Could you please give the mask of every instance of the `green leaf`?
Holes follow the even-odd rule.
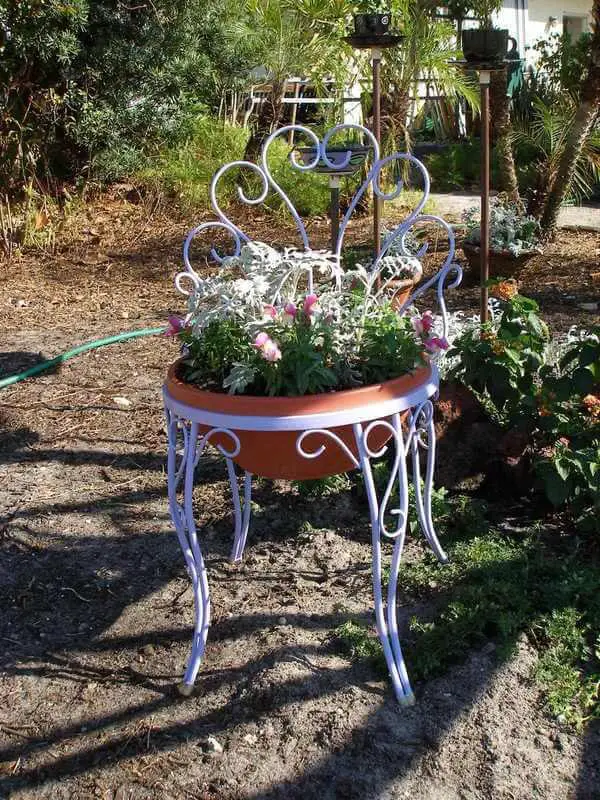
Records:
[[[550,472],[544,476],[545,492],[550,502],[556,507],[563,505],[569,496],[569,485],[567,481],[562,480],[556,472]]]
[[[582,368],[578,368],[573,374],[573,386],[577,394],[585,395],[591,391],[594,385],[594,375],[587,366]]]
[[[600,348],[598,344],[585,343],[582,348],[579,355],[579,362],[580,366],[585,367],[592,364],[600,359],[600,354],[599,352]]]
[[[554,462],[556,471],[562,480],[565,481],[568,479],[571,469],[571,464],[568,460],[564,459],[558,459]]]

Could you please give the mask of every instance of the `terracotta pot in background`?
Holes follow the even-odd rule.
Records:
[[[521,253],[519,256],[515,256],[508,251],[489,251],[489,278],[510,278],[517,274],[529,261],[537,255],[539,255],[539,251],[529,251]],[[470,272],[472,280],[478,280],[480,273],[480,248],[463,240],[462,248],[466,258],[471,268]]]

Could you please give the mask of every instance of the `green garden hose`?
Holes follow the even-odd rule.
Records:
[[[31,377],[58,365],[71,358],[87,351],[118,342],[140,337],[164,333],[168,329],[165,327],[136,330],[96,340],[80,345],[53,358],[36,364],[21,373],[8,376],[4,378],[0,378],[0,390],[8,387],[27,378]]]

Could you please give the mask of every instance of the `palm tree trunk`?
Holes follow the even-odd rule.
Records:
[[[410,98],[407,92],[403,91],[401,87],[397,87],[391,91],[382,94],[382,111],[381,116],[382,142],[389,152],[410,152],[410,137],[408,129],[408,118],[410,107]]]
[[[498,189],[507,195],[510,200],[521,207],[521,201],[515,163],[510,138],[511,133],[510,102],[507,93],[507,69],[506,66],[501,70],[491,72],[490,97],[492,128],[492,134],[498,159]]]
[[[257,112],[245,150],[244,159],[250,161],[256,161],[260,154],[263,144],[272,131],[278,127],[283,115],[285,82],[274,82],[270,91],[259,108]]]
[[[581,101],[570,130],[540,219],[542,230],[547,237],[552,236],[556,229],[560,207],[571,186],[574,168],[581,155],[587,139],[597,118],[600,101],[600,0],[594,0],[592,11],[593,23],[593,33],[590,49],[590,61],[587,75],[581,87]]]

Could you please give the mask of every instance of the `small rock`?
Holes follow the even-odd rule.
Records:
[[[287,625],[287,621],[286,617],[282,616],[283,617],[278,618],[278,625],[284,626]]]
[[[130,400],[125,397],[117,396],[112,398],[113,402],[120,408],[129,408],[132,404]]]
[[[247,734],[243,737],[243,741],[247,744],[252,746],[255,745],[258,741],[258,737],[254,734],[249,734],[251,733]]]
[[[153,644],[149,643],[143,647],[142,652],[145,656],[151,656],[156,652],[156,648]]]
[[[556,750],[562,751],[564,750],[567,743],[567,741],[565,737],[560,735],[557,735],[554,741],[554,746]]]
[[[203,740],[200,744],[204,752],[211,755],[220,755],[224,753],[224,749],[220,742],[214,737],[210,736]]]

